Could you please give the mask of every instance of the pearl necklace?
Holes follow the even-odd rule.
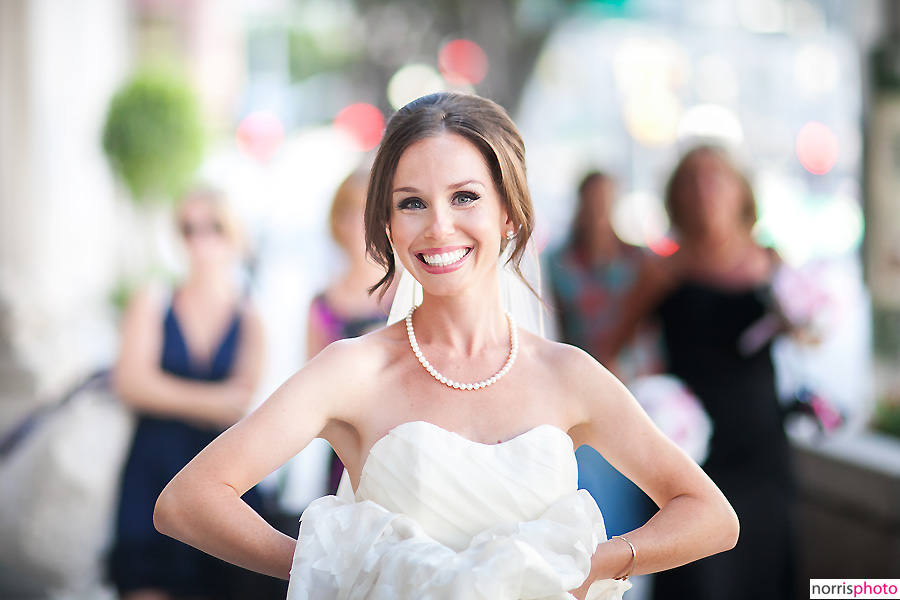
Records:
[[[478,390],[492,385],[502,378],[511,368],[515,360],[518,350],[518,337],[516,324],[514,318],[509,313],[505,313],[508,322],[510,333],[510,351],[507,361],[497,374],[487,379],[477,383],[470,383],[466,384],[454,381],[439,373],[425,358],[416,340],[412,322],[412,317],[417,307],[413,306],[405,319],[409,343],[420,364],[438,381],[454,389],[467,390]]]

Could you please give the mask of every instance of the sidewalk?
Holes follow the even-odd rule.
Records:
[[[116,593],[112,590],[100,586],[78,591],[58,591],[50,590],[36,582],[24,579],[21,573],[10,570],[4,565],[0,563],[0,597],[4,600],[118,600]]]

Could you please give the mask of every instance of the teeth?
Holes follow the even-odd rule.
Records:
[[[454,263],[462,259],[466,254],[466,249],[459,249],[454,251],[439,254],[429,255],[422,255],[425,262],[432,266],[446,266]]]

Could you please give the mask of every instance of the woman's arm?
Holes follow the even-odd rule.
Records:
[[[248,301],[243,308],[241,323],[240,341],[236,358],[232,371],[227,380],[229,384],[235,386],[244,391],[248,401],[252,399],[261,379],[265,363],[265,333],[262,319],[255,307]],[[242,407],[243,411],[239,418],[244,416],[249,405],[247,403]]]
[[[608,346],[603,351],[602,355],[596,358],[611,371],[616,372],[616,357],[625,345],[633,338],[641,324],[654,309],[677,281],[678,261],[673,256],[666,259],[651,257],[644,260],[635,283],[622,304],[623,308],[621,317],[610,335]]]
[[[574,422],[579,423],[569,431],[576,445],[588,444],[600,452],[611,465],[636,484],[661,508],[644,526],[624,535],[636,548],[636,562],[633,574],[649,573],[672,568],[731,548],[736,544],[739,528],[737,516],[723,494],[698,465],[659,430],[624,386],[599,364],[578,349],[571,349],[567,361],[566,380],[572,382]],[[630,547],[622,540],[612,539],[599,545],[592,560],[592,571],[588,581],[623,576],[631,566],[632,556]]]
[[[153,522],[159,531],[227,561],[252,570],[283,578],[288,578],[296,540],[273,529],[240,498],[245,492],[300,451],[333,420],[341,421],[361,382],[346,370],[346,364],[362,364],[354,345],[342,342],[326,349],[288,380],[251,414],[227,430],[196,456],[165,488],[157,501]]]
[[[164,307],[161,299],[148,290],[136,295],[129,304],[123,320],[120,350],[114,372],[114,385],[117,393],[129,406],[146,413],[183,419],[218,427],[229,427],[245,414],[250,404],[260,376],[264,344],[261,321],[254,311],[248,311],[248,318],[242,320],[241,344],[234,376],[220,383],[196,382],[165,373],[159,366],[163,340]]]

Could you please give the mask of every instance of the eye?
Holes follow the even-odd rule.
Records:
[[[474,192],[463,191],[456,194],[453,199],[454,203],[458,205],[465,205],[472,204],[480,198],[480,195]]]
[[[414,210],[421,209],[425,207],[424,203],[418,198],[413,197],[400,200],[397,204],[397,210],[406,210],[410,209]]]

